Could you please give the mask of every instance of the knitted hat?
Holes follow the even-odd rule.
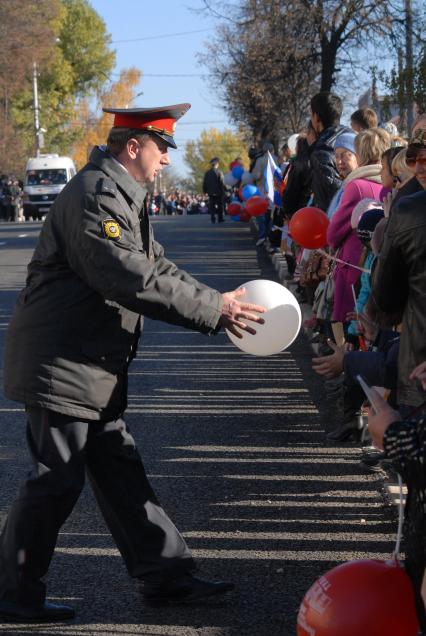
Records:
[[[369,198],[364,198],[355,206],[352,212],[351,219],[351,225],[352,229],[357,229],[360,219],[365,212],[372,209],[381,208],[381,203],[375,199]]]
[[[356,134],[349,131],[342,133],[338,135],[335,141],[334,148],[343,148],[349,151],[354,154],[356,154],[355,147],[355,140]]]
[[[362,241],[371,241],[372,236],[376,226],[381,219],[384,218],[384,211],[379,208],[374,208],[376,209],[371,209],[365,212],[360,219],[357,229],[357,234],[358,238]]]

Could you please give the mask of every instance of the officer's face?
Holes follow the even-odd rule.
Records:
[[[171,163],[168,153],[168,145],[161,138],[151,137],[141,143],[137,142],[134,147],[134,160],[132,163],[132,175],[138,182],[145,183],[152,183],[158,172]]]

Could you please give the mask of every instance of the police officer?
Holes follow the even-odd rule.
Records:
[[[103,109],[115,116],[106,147],[95,147],[86,166],[66,185],[49,212],[29,266],[26,287],[20,294],[9,327],[6,342],[4,380],[6,397],[26,404],[28,444],[34,467],[12,506],[0,539],[0,617],[3,621],[60,620],[72,618],[75,611],[71,607],[46,603],[46,588],[41,579],[47,572],[60,528],[70,514],[82,490],[86,470],[102,513],[131,575],[141,580],[144,599],[149,602],[190,601],[226,592],[234,588],[231,583],[206,581],[193,576],[194,563],[185,541],[161,507],[149,483],[133,439],[122,417],[127,405],[127,369],[137,349],[143,315],[211,335],[224,326],[240,336],[242,329],[253,334],[255,330],[240,319],[262,323],[260,307],[239,302],[240,291],[222,294],[198,282],[167,259],[160,244],[155,241],[146,208],[144,184],[152,183],[157,173],[170,163],[168,147],[177,148],[173,138],[176,121],[189,109],[189,104],[151,109]]]
[[[215,224],[216,214],[218,218],[218,222],[224,222],[225,187],[223,175],[219,168],[219,161],[218,157],[214,157],[210,162],[211,168],[205,173],[203,181],[203,192],[208,195],[209,199],[208,208],[211,218],[211,222]]]

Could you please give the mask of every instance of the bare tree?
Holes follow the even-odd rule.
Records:
[[[396,43],[404,36],[404,0],[238,0],[232,5],[204,0],[204,8],[220,21],[214,41],[209,45],[207,54],[200,58],[211,70],[215,87],[225,109],[234,121],[247,127],[255,139],[269,137],[276,138],[287,132],[298,130],[309,113],[309,99],[316,90],[332,91],[340,76],[355,76],[359,71],[361,53],[376,47],[380,60],[396,51]],[[364,61],[364,71],[370,65]]]
[[[255,144],[267,138],[277,145],[285,134],[298,130],[304,126],[310,94],[318,88],[316,80],[319,74],[319,57],[313,45],[312,25],[297,18],[296,3],[279,0],[243,0],[233,12],[228,11],[217,31],[216,38],[209,44],[207,54],[199,57],[210,68],[215,88],[222,100],[225,109],[236,124],[243,125]]]
[[[402,8],[398,2],[393,3],[389,0],[299,0],[304,18],[313,23],[316,34],[316,39],[321,58],[321,90],[330,91],[336,82],[339,69],[343,67],[349,68],[353,65],[356,51],[374,45],[381,50],[381,58],[401,29]]]

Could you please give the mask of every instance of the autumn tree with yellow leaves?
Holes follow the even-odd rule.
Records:
[[[189,185],[191,189],[198,192],[202,192],[202,184],[205,171],[211,167],[209,162],[212,158],[217,156],[220,161],[220,169],[225,173],[229,171],[229,165],[236,157],[240,157],[247,170],[250,162],[249,161],[246,148],[247,144],[242,134],[228,129],[221,132],[214,128],[212,128],[201,132],[199,139],[187,143],[185,149],[184,161],[189,166]]]
[[[86,99],[80,102],[76,117],[74,124],[79,127],[83,131],[73,149],[72,155],[79,169],[87,162],[91,149],[96,145],[105,144],[109,129],[112,127],[113,119],[113,115],[106,113],[102,113],[102,107],[109,108],[124,108],[133,102],[135,95],[135,90],[139,83],[141,78],[141,72],[136,68],[129,68],[121,71],[119,79],[108,88],[100,93],[97,108],[97,114],[93,115],[90,111],[89,100]]]

